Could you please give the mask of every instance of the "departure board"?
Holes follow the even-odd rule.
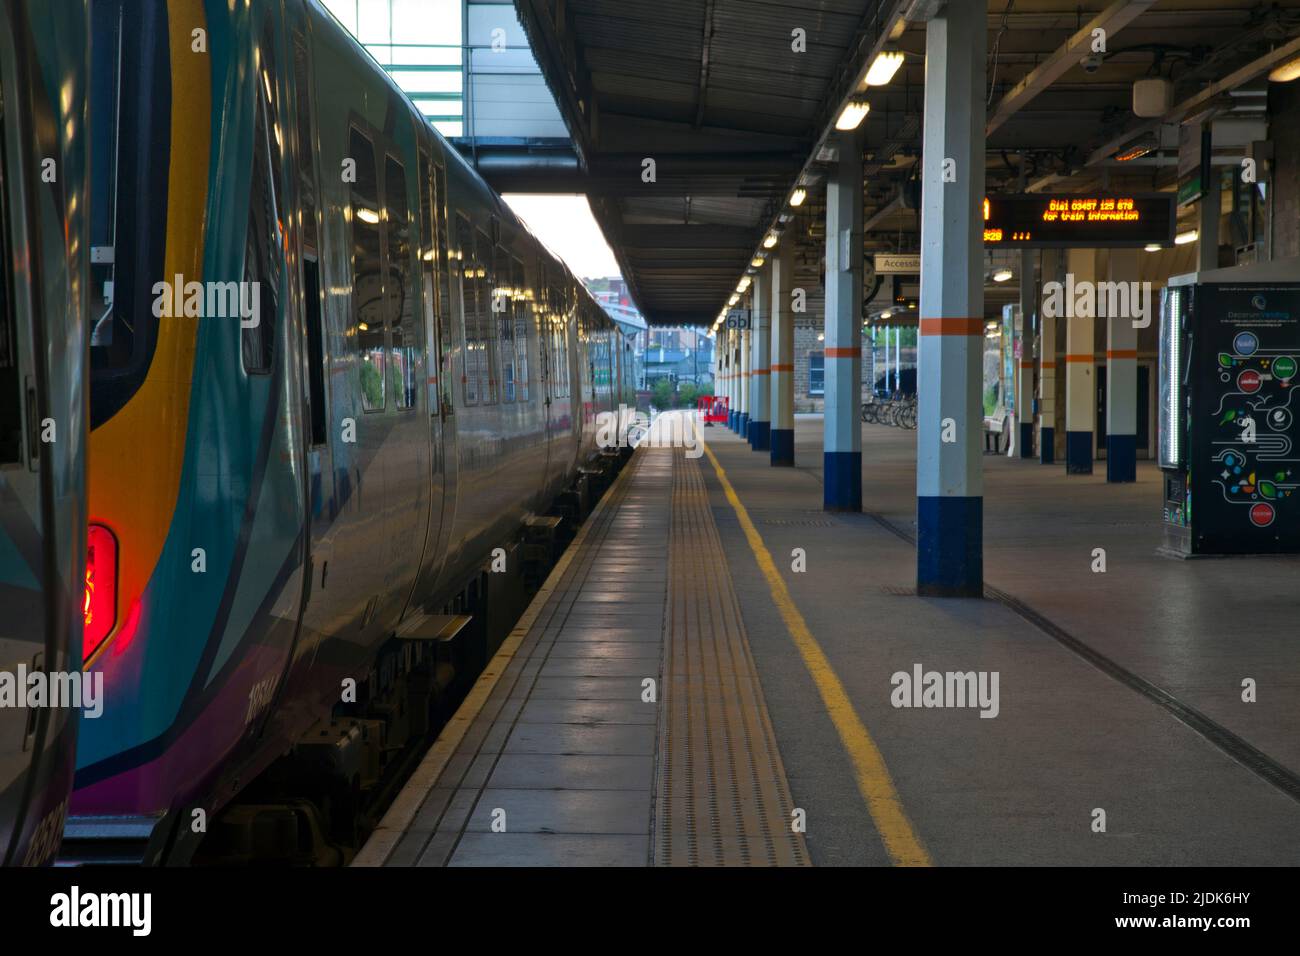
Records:
[[[1176,222],[1175,198],[1173,194],[1111,195],[1077,194],[1026,194],[991,195],[984,200],[984,241],[987,246],[1026,248],[1077,247],[1139,247],[1154,243],[1167,244],[1173,242]]]

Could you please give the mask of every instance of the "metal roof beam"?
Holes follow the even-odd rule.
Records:
[[[1112,37],[1148,10],[1157,0],[1117,0],[1071,36],[1065,43],[1026,76],[999,101],[986,125],[986,137],[991,135],[1028,102],[1045,90],[1079,63],[1081,51],[1090,51],[1094,32],[1099,29],[1104,30],[1108,44]]]
[[[697,129],[701,128],[703,124],[707,102],[707,91],[709,76],[711,48],[714,29],[714,0],[706,0],[701,50],[696,117],[693,125]]]
[[[1089,156],[1084,167],[1092,166],[1111,158],[1118,149],[1137,136],[1157,128],[1163,124],[1180,123],[1216,98],[1270,71],[1274,66],[1300,55],[1300,37],[1295,37],[1261,57],[1248,63],[1178,104],[1161,117],[1143,122],[1130,128],[1096,149]]]

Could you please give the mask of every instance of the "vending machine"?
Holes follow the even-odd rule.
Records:
[[[1180,556],[1300,552],[1300,403],[1293,400],[1300,383],[1300,262],[1291,260],[1174,277],[1162,293],[1159,378],[1159,463],[1164,479],[1164,551]]]

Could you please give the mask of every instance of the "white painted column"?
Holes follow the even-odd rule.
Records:
[[[987,0],[966,0],[949,4],[927,24],[922,163],[921,282],[918,377],[919,398],[917,455],[918,541],[917,591],[919,595],[982,597],[982,352],[984,325],[982,205],[985,191]]]
[[[863,273],[863,168],[861,131],[838,135],[839,163],[827,182],[825,301],[823,354],[824,358],[824,509],[830,511],[861,511],[862,455],[860,414],[861,370],[861,339],[860,334]]]
[[[748,440],[749,433],[751,385],[750,380],[752,364],[752,354],[751,333],[749,329],[741,331],[739,336],[740,348],[740,418],[738,431],[741,437]]]
[[[753,302],[753,314],[750,410],[751,416],[750,445],[754,451],[768,451],[770,447],[771,413],[770,379],[771,329],[770,305],[771,293],[766,276],[761,271],[752,284]]]
[[[1050,282],[1059,282],[1061,254],[1059,250],[1051,249],[1042,251],[1042,279],[1044,290],[1044,300],[1039,303],[1039,336],[1038,441],[1040,464],[1053,464],[1055,460],[1056,382],[1056,339],[1057,317],[1052,309],[1045,307],[1046,290]]]
[[[1034,295],[1036,287],[1035,278],[1035,251],[1023,250],[1021,255],[1020,276],[1020,299],[1015,328],[1015,339],[1019,346],[1019,355],[1015,360],[1016,382],[1016,411],[1018,456],[1023,459],[1033,458],[1034,416],[1034,338],[1032,320],[1036,310]]]
[[[782,242],[777,254],[770,259],[771,279],[771,397],[772,423],[770,445],[770,458],[772,466],[792,466],[794,462],[793,376],[794,370],[793,348],[794,330],[792,301],[793,279],[793,259],[791,242]]]
[[[1155,303],[1141,295],[1139,279],[1139,249],[1112,249],[1109,260],[1109,279],[1120,303],[1113,315],[1108,303],[1106,311],[1107,344],[1106,417],[1107,481],[1115,483],[1136,481],[1137,385],[1137,356],[1138,330],[1135,324],[1154,320]],[[1150,311],[1142,313],[1144,302]]]
[[[1066,474],[1091,474],[1093,470],[1096,410],[1095,369],[1095,291],[1098,275],[1095,249],[1069,249],[1067,253],[1067,274],[1064,292],[1064,302],[1067,307],[1066,363]],[[1078,293],[1082,282],[1092,283],[1093,296]]]

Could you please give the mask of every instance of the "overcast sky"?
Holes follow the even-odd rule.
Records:
[[[503,197],[515,212],[550,250],[564,260],[574,274],[583,279],[617,277],[622,273],[590,210],[586,197],[582,195],[547,195],[507,194]]]

